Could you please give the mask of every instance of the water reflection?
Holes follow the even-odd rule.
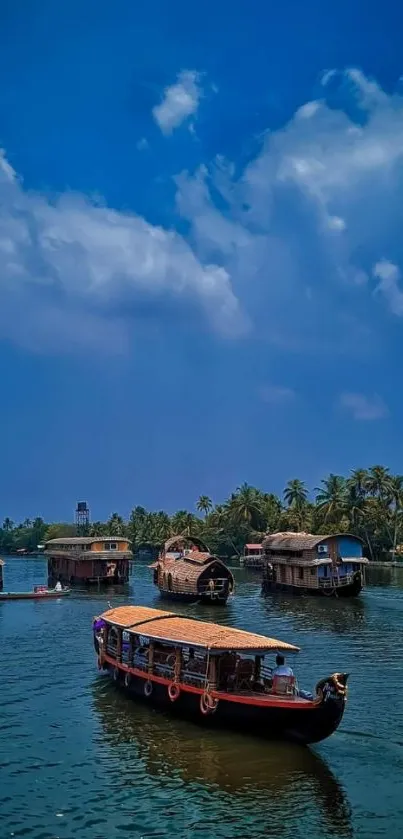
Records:
[[[284,615],[292,619],[295,626],[305,629],[315,629],[332,631],[340,634],[360,631],[365,624],[366,612],[366,604],[362,598],[340,599],[331,599],[319,597],[300,597],[279,593],[263,597],[262,609],[268,616],[271,614]]]
[[[98,677],[92,684],[93,704],[108,744],[119,752],[123,773],[127,762],[142,760],[147,773],[162,780],[173,779],[176,775],[183,781],[223,792],[244,800],[246,806],[265,819],[270,819],[270,804],[276,802],[276,809],[281,811],[280,798],[284,799],[288,813],[295,818],[308,799],[317,809],[327,828],[341,836],[352,836],[350,808],[343,789],[323,759],[309,749],[288,744],[260,742],[258,739],[202,729],[136,703],[114,687],[106,677]]]
[[[366,572],[367,582],[372,586],[381,587],[388,586],[392,586],[403,589],[403,567],[388,567],[384,566],[382,567],[369,567]]]

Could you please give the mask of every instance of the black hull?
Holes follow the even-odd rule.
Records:
[[[188,719],[197,724],[214,728],[224,728],[256,734],[262,739],[273,740],[284,740],[306,745],[322,741],[331,735],[338,727],[343,716],[345,704],[344,697],[330,697],[308,710],[272,707],[263,707],[251,704],[246,704],[220,699],[215,713],[203,715],[200,709],[200,695],[182,691],[177,699],[173,702],[169,699],[167,686],[153,682],[151,695],[147,698],[144,692],[145,680],[137,676],[130,676],[129,686],[125,684],[125,674],[121,671],[117,677],[115,669],[107,663],[106,668],[117,685],[133,697],[152,706],[160,708],[182,718]]]
[[[229,595],[225,595],[220,597],[212,597],[211,595],[205,594],[200,595],[196,593],[191,593],[171,592],[159,589],[161,598],[180,603],[189,603],[187,604],[198,603],[212,605],[225,605]]]
[[[352,582],[346,585],[333,588],[312,588],[290,585],[271,580],[263,579],[262,586],[262,594],[266,594],[276,592],[286,592],[301,596],[305,595],[335,598],[357,597],[360,593],[362,589],[362,580],[361,573],[354,578]]]

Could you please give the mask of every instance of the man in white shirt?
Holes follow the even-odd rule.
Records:
[[[283,655],[277,653],[276,660],[276,666],[272,672],[272,676],[288,676],[293,677],[294,675],[292,668],[285,664],[285,659]]]
[[[55,591],[62,591],[62,585],[60,581],[60,580],[56,583],[55,587]]]

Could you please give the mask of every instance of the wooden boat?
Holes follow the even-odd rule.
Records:
[[[125,584],[129,581],[129,562],[132,558],[131,544],[126,537],[103,536],[105,537],[64,537],[48,540],[45,545],[44,553],[48,561],[48,585],[52,587],[59,581],[64,585],[70,587],[77,585],[82,586],[97,586]]]
[[[263,542],[264,557],[262,583],[262,590],[264,594],[275,591],[289,591],[296,594],[309,594],[334,597],[353,597],[359,594],[363,586],[365,578],[365,567],[369,562],[362,554],[362,539],[351,534],[317,535],[301,532],[278,532],[267,536]]]
[[[291,740],[306,744],[318,742],[330,736],[341,722],[345,708],[348,673],[334,674],[318,682],[314,696],[299,690],[293,675],[278,675],[265,661],[265,657],[279,652],[298,653],[298,647],[275,639],[215,624],[182,617],[172,613],[141,606],[124,606],[108,610],[93,621],[94,644],[98,657],[98,669],[107,671],[116,683],[124,686],[130,694],[151,704],[168,708],[182,716],[217,726],[257,731],[262,737]]]
[[[204,602],[221,604],[226,603],[228,596],[234,591],[234,579],[232,573],[222,561],[211,554],[208,548],[200,538],[179,535],[171,538],[166,542],[157,561],[150,566],[154,571],[154,584],[159,588],[161,595],[167,598],[184,602]]]
[[[4,592],[0,593],[0,601],[9,600],[39,600],[54,599],[70,595],[71,590],[66,588],[61,590],[49,589],[44,586],[35,586],[32,592]]]

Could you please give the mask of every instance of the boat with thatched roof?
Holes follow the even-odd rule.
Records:
[[[133,696],[153,705],[172,710],[179,715],[220,727],[257,731],[261,737],[293,740],[305,744],[319,742],[332,734],[341,722],[345,708],[348,674],[336,673],[318,682],[313,695],[300,690],[290,667],[284,665],[283,653],[294,654],[300,650],[295,645],[276,639],[213,623],[206,622],[143,606],[123,606],[110,609],[93,620],[93,639],[100,671],[107,671],[117,685],[121,685]]]
[[[264,593],[280,590],[301,594],[310,594],[343,597],[357,596],[363,587],[365,576],[365,567],[369,562],[363,555],[363,544],[360,538],[351,534],[320,535],[303,532],[279,532],[268,535],[263,541],[264,558],[262,587]]]
[[[150,566],[154,573],[154,584],[159,588],[161,595],[168,598],[185,602],[192,602],[225,603],[234,589],[234,579],[232,573],[218,557],[212,555],[203,541],[197,537],[178,535],[171,538],[166,542],[156,562]]]

